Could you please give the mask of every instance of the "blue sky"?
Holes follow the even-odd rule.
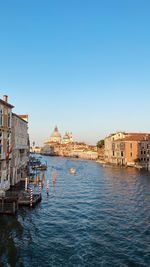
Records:
[[[4,93],[9,95],[9,102],[15,105],[15,113],[29,113],[29,130],[31,141],[35,140],[37,145],[41,145],[51,133],[56,124],[63,135],[64,131],[72,131],[75,139],[94,144],[100,139],[112,132],[120,130],[127,131],[150,132],[149,116],[150,112],[150,14],[150,0],[81,0],[30,0],[22,1],[0,0],[0,99]]]

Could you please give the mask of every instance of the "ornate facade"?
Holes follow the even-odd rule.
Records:
[[[75,142],[73,141],[73,137],[71,132],[66,132],[63,138],[61,140],[61,135],[59,132],[57,127],[56,127],[53,132],[49,140],[45,142],[43,147],[41,150],[41,154],[49,155],[54,156],[76,157],[87,159],[97,159],[98,157],[97,147],[93,146],[90,146],[84,143]]]
[[[13,113],[12,116],[12,140],[13,148],[12,152],[11,169],[11,185],[14,185],[20,181],[21,179],[26,177],[27,175],[27,169],[29,157],[29,142],[28,129],[28,125],[27,116],[19,115]]]
[[[44,144],[45,146],[49,146],[59,144],[67,144],[73,142],[73,137],[71,132],[69,133],[70,132],[66,132],[63,138],[62,138],[60,133],[57,127],[55,127],[53,132],[50,137]]]

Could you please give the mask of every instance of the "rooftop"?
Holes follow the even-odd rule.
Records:
[[[5,101],[1,99],[0,100],[0,104],[4,105],[12,109],[13,107],[14,109],[14,106]]]
[[[117,141],[148,141],[150,138],[150,134],[144,133],[132,133],[130,134],[126,134],[128,135],[124,137],[124,138],[116,140]]]

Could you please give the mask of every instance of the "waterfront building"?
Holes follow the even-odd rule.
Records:
[[[91,146],[84,143],[76,142],[73,141],[73,136],[71,132],[66,132],[63,138],[61,138],[61,134],[59,132],[57,127],[56,127],[53,132],[50,138],[45,142],[43,147],[41,149],[41,154],[44,154],[54,156],[74,157],[76,157],[86,159],[98,159],[98,154],[97,147],[95,146]]]
[[[125,133],[121,132],[117,132],[117,133],[109,135],[110,136],[106,137],[104,142],[105,144],[105,154],[104,158],[106,163],[116,163],[116,161],[114,161],[113,151],[112,147],[112,143],[116,140],[117,140],[121,139],[125,137]]]
[[[53,132],[50,137],[44,144],[47,146],[62,144],[68,144],[73,142],[73,136],[71,132],[66,132],[63,138],[62,138],[60,133],[57,127],[55,127]]]
[[[13,107],[12,105],[8,103],[8,96],[4,95],[3,97],[3,101],[1,98],[0,101],[0,191],[1,193],[6,190],[10,188],[10,162],[12,154],[11,134],[12,126],[11,124],[12,120],[12,111]]]
[[[44,155],[55,156],[59,156],[60,150],[60,149],[58,144],[45,144],[44,142],[44,146],[41,148],[41,152],[40,153]]]
[[[108,163],[120,165],[135,166],[137,165],[146,168],[148,168],[149,162],[149,145],[150,135],[146,133],[117,133],[106,138],[105,141],[105,162]]]
[[[150,133],[148,136],[148,140],[143,141],[145,142],[142,141],[140,147],[140,158],[139,156],[140,162],[142,162],[142,158],[144,162],[146,165],[146,167],[149,171],[150,169]]]
[[[72,142],[72,140],[73,142],[72,133],[66,133],[62,139],[61,135],[57,127],[55,127],[53,132],[50,137],[45,143],[44,141],[44,145],[41,149],[41,153],[43,154],[55,156],[63,155],[63,149],[64,145],[66,145]]]
[[[57,151],[58,151],[59,144],[61,144],[62,140],[61,134],[60,134],[58,129],[57,126],[55,127],[53,132],[48,140],[44,142],[44,146],[41,149],[41,154],[49,155],[53,156],[58,155]]]
[[[96,151],[94,151],[90,149],[88,150],[83,151],[80,155],[80,159],[81,158],[89,160],[97,160],[98,158],[98,152]]]
[[[41,152],[41,147],[37,146],[33,146],[30,148],[30,152],[33,153],[40,154]]]
[[[26,177],[27,177],[28,168],[29,154],[29,144],[28,125],[28,116],[26,115],[18,115],[14,113],[12,115],[12,150],[11,169],[11,181],[10,181],[12,186],[16,184]]]
[[[50,155],[54,154],[52,149],[50,145],[45,143],[43,144],[45,145],[41,148],[41,152],[40,153],[44,155]]]
[[[94,160],[98,159],[98,154],[97,147],[95,146],[88,145],[84,143],[76,142],[72,142],[74,143],[69,143],[65,145],[61,146],[60,155],[71,157],[73,157],[85,159]]]

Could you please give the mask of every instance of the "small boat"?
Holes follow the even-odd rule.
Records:
[[[75,168],[71,168],[70,170],[70,174],[76,174],[76,169]]]
[[[47,165],[43,164],[40,165],[36,168],[39,170],[47,170]]]
[[[38,165],[31,168],[34,170],[44,170],[42,171],[47,170],[47,165],[43,164]]]

